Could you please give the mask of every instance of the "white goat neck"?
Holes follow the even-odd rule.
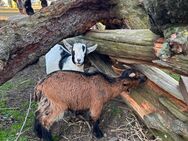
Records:
[[[62,70],[71,70],[80,72],[84,72],[84,65],[79,65],[81,66],[75,65],[72,61],[72,56],[69,56],[66,60],[66,62],[64,62]]]

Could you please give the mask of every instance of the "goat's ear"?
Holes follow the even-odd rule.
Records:
[[[91,53],[92,52],[97,48],[97,44],[94,45],[90,47],[87,47],[87,54]]]
[[[70,53],[72,49],[72,46],[65,40],[63,40],[64,45],[69,51]]]
[[[133,69],[127,69],[123,71],[120,77],[124,79],[127,78],[132,78],[136,76],[135,71],[134,73]]]
[[[65,53],[71,54],[71,53],[68,49],[63,47],[64,46],[60,46],[60,50],[67,52]]]

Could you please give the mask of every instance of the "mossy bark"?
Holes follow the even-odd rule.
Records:
[[[187,18],[188,12],[187,8],[188,6],[188,1],[186,0],[180,0],[182,1],[176,0],[144,0],[144,4],[146,11],[149,16],[151,28],[152,31],[157,34],[163,34],[163,31],[168,28],[174,25],[179,25],[177,26],[186,25],[188,22],[188,16]]]
[[[14,20],[4,26],[5,27],[0,28],[0,85],[15,75],[19,71],[28,65],[36,61],[40,56],[45,54],[52,47],[61,40],[65,38],[82,34],[89,30],[96,22],[101,21],[107,22],[108,19],[117,19],[118,21],[122,21],[122,26],[124,25],[130,28],[147,28],[147,23],[145,20],[147,16],[142,7],[140,7],[137,0],[130,0],[126,1],[122,0],[82,0],[64,0],[56,2],[52,5],[46,8],[44,8],[34,15],[20,19]]]
[[[111,7],[115,5],[107,2],[102,5],[100,0],[72,0],[68,1],[64,0],[55,3],[55,4],[41,10],[33,16],[25,17],[24,18],[11,21],[5,26],[0,29],[0,84],[5,82],[12,77],[19,71],[28,65],[36,61],[40,56],[45,54],[50,48],[63,39],[71,36],[75,36],[86,32],[92,26],[98,21],[102,19],[112,18],[114,16],[110,12]]]
[[[98,31],[94,31],[88,32],[85,36],[79,37],[78,41],[79,40],[85,42],[90,42],[97,43],[98,45],[97,51],[102,54],[108,55],[115,58],[116,59],[121,62],[129,64],[141,64],[139,63],[151,65],[168,69],[180,74],[183,74],[188,76],[188,57],[183,55],[180,55],[174,56],[166,60],[160,60],[156,55],[154,50],[155,48],[155,43],[159,36],[146,29],[141,29],[139,30],[114,30]],[[161,44],[162,47],[162,43],[158,43]],[[75,37],[74,40],[76,39]]]

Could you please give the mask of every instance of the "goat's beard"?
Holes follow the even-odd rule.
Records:
[[[77,63],[75,64],[79,67],[83,65],[83,63]]]

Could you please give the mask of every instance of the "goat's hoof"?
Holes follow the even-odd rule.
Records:
[[[94,136],[98,139],[103,138],[101,137],[105,137],[104,136],[101,130],[98,130],[94,132]]]
[[[45,141],[53,141],[52,138],[51,132],[47,129],[44,127],[43,126],[38,119],[35,119],[34,127],[34,131],[35,133],[39,138],[44,140]]]

